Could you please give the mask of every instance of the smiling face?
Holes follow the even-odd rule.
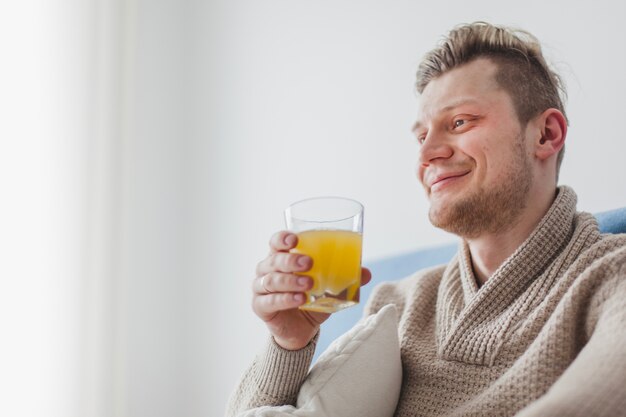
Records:
[[[527,205],[533,178],[532,149],[528,149],[525,130],[520,124],[511,97],[496,82],[497,65],[485,58],[479,58],[447,72],[431,81],[425,88],[421,97],[420,116],[414,130],[420,144],[418,176],[431,203],[429,217],[433,225],[466,238],[475,238],[484,233],[495,233],[513,226]]]

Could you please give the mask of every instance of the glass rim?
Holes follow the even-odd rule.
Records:
[[[347,201],[353,203],[360,209],[352,215],[345,217],[336,219],[328,220],[311,220],[303,219],[294,216],[290,216],[292,219],[304,222],[315,223],[332,223],[347,220],[356,216],[363,213],[364,209],[363,204],[356,200],[351,198],[338,196],[320,196],[316,197],[311,197],[299,200],[292,203],[287,206],[284,211],[286,216],[293,207],[299,204],[315,200],[330,200],[334,199]]]

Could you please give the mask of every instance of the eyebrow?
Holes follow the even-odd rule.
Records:
[[[441,108],[438,112],[441,113],[449,111],[455,108],[465,104],[472,103],[478,103],[479,101],[478,99],[470,97],[461,97],[456,99],[447,105]],[[419,129],[424,125],[418,120],[413,125],[410,132],[414,132]]]

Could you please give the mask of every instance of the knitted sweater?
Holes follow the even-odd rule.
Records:
[[[385,283],[376,287],[366,307],[366,314],[372,314],[387,304],[395,304],[400,312],[399,331],[403,368],[402,388],[395,416],[626,416],[626,235],[601,235],[594,217],[586,213],[576,213],[576,195],[569,187],[561,187],[551,208],[531,235],[498,269],[480,289],[475,282],[468,247],[462,243],[457,254],[447,265],[421,271],[402,281]],[[230,402],[229,415],[255,406],[293,404],[310,365],[315,346],[314,342],[299,351],[286,351],[271,341],[245,375]]]

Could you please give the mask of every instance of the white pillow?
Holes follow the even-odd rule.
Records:
[[[334,341],[320,357],[309,373],[300,390],[297,400],[297,406],[261,407],[243,412],[239,417],[285,417],[289,416],[314,417],[378,417],[393,416],[400,391],[402,379],[402,371],[399,342],[397,332],[398,321],[396,307],[388,304],[377,313],[361,320],[349,331]]]

